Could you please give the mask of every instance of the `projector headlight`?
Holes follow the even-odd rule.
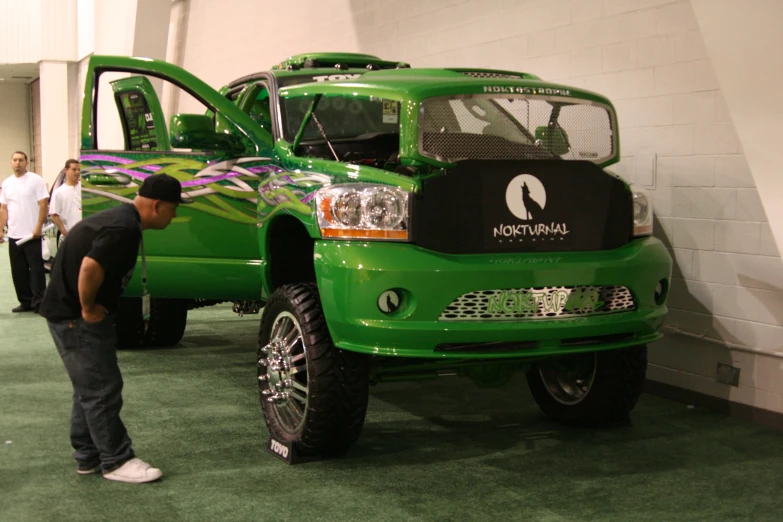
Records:
[[[316,194],[317,219],[322,236],[326,238],[397,240],[404,241],[409,240],[409,203],[410,193],[395,187],[362,183],[354,183],[320,188]]]

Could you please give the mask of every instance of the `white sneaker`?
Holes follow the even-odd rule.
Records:
[[[110,480],[132,483],[143,483],[157,480],[162,477],[161,469],[153,468],[145,462],[137,458],[132,458],[116,469],[110,472],[104,473],[103,477]]]

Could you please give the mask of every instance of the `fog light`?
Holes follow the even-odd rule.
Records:
[[[665,303],[668,291],[668,282],[666,279],[662,279],[657,283],[654,296],[655,302],[657,305],[661,305]]]
[[[394,290],[387,290],[380,295],[377,303],[380,311],[387,314],[391,314],[395,312],[399,309],[401,301],[401,296]]]

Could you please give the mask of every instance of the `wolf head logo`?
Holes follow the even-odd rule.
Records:
[[[546,206],[547,200],[547,195],[546,190],[542,182],[535,176],[528,174],[520,174],[512,179],[508,184],[506,190],[506,203],[509,210],[514,216],[523,221],[538,220],[543,219],[543,210]]]
[[[530,188],[528,187],[526,182],[523,182],[522,187],[522,201],[525,208],[526,219],[532,220],[539,216],[541,211],[543,210],[541,205],[534,199],[532,197],[530,193]]]

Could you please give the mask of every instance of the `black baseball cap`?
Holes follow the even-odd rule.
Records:
[[[187,204],[192,203],[192,200],[186,200],[182,199],[181,194],[182,187],[179,181],[175,178],[166,174],[154,174],[145,179],[139,190],[138,195],[148,198],[180,204]]]

